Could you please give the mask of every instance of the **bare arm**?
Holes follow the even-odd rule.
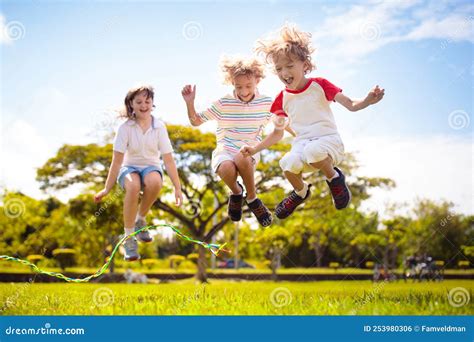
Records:
[[[284,129],[274,129],[272,133],[267,136],[264,140],[257,145],[253,147],[251,146],[243,146],[240,151],[244,156],[250,156],[255,154],[265,149],[266,149],[275,144],[283,138],[284,134]]]
[[[195,108],[194,103],[196,92],[196,86],[186,85],[182,90],[182,96],[186,103],[188,116],[190,122],[192,126],[198,126],[200,125],[205,122],[198,116],[196,111]]]
[[[334,97],[335,101],[339,103],[349,110],[353,112],[361,110],[367,107],[380,101],[384,96],[384,89],[380,89],[378,85],[372,89],[364,99],[353,100],[347,96],[340,92]]]
[[[172,153],[165,153],[167,154],[163,154],[162,158],[166,168],[167,173],[171,180],[175,189],[175,193],[176,205],[181,205],[183,201],[179,176],[177,170],[176,164],[174,159]]]
[[[117,180],[118,174],[124,158],[124,153],[113,151],[113,155],[111,165],[108,174],[104,189],[97,193],[94,198],[95,202],[100,202],[102,198],[108,194],[111,191]]]

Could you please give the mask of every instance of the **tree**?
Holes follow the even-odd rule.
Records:
[[[227,192],[222,182],[218,182],[211,169],[211,155],[215,145],[215,135],[208,133],[204,133],[194,128],[176,125],[168,125],[169,136],[174,148],[176,163],[187,203],[184,208],[178,209],[166,201],[172,190],[166,181],[161,196],[154,205],[160,218],[177,225],[197,239],[207,242],[229,222],[227,215],[218,215],[226,208],[227,200]],[[112,154],[112,146],[108,144],[104,146],[91,144],[84,146],[77,146],[65,145],[58,152],[56,156],[48,160],[37,172],[37,180],[42,184],[41,188],[45,190],[52,189],[57,190],[80,184],[86,186],[90,192],[103,186],[106,178]],[[278,163],[282,150],[288,149],[286,144],[282,143],[276,145],[264,157],[264,163],[260,163],[257,173],[257,186],[260,191],[270,197],[274,183],[282,180],[282,175]],[[206,249],[199,247],[197,278],[203,282],[207,281],[206,268]],[[79,217],[84,209],[92,204],[86,203],[87,195],[82,195],[71,201],[71,206],[79,209],[75,211]],[[118,229],[109,229],[109,213],[99,216],[106,220],[101,227],[115,233]],[[220,216],[217,223],[213,224],[213,219],[216,215]],[[90,208],[86,212],[90,214]]]

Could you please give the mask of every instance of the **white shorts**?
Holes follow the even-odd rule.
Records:
[[[296,174],[316,171],[317,169],[311,166],[310,163],[315,163],[324,160],[329,156],[332,158],[334,166],[338,164],[344,159],[344,146],[339,134],[337,134],[316,138],[295,140],[292,145],[290,152],[286,153],[280,161],[280,165],[283,171],[288,171]]]
[[[238,152],[233,154],[230,152],[226,150],[222,151],[216,151],[216,150],[212,153],[212,157],[211,166],[214,173],[217,173],[217,170],[221,163],[225,161],[234,161],[234,157]],[[252,158],[254,162],[254,167],[257,167],[256,166],[260,160],[260,153],[258,153],[254,155],[253,154]]]

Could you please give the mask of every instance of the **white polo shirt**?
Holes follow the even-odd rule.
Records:
[[[165,124],[160,120],[152,116],[152,123],[150,128],[144,133],[135,120],[129,119],[118,127],[117,133],[114,140],[113,146],[113,150],[125,154],[123,164],[125,166],[132,166],[141,167],[154,166],[161,167],[161,154],[165,154],[173,152],[172,146],[168,134]]]
[[[279,116],[287,117],[291,120],[289,124],[297,134],[295,140],[317,138],[338,133],[336,124],[330,105],[337,93],[343,90],[323,78],[310,78],[304,88],[300,90],[285,89],[277,96],[271,107],[271,112]]]

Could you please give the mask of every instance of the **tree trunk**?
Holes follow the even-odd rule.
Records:
[[[206,262],[207,253],[205,248],[201,246],[198,246],[198,260],[197,264],[198,268],[196,276],[197,280],[202,283],[206,283],[208,282],[207,278],[207,274],[206,270],[207,266],[207,260]]]
[[[281,266],[281,250],[278,248],[276,248],[274,252],[275,253],[272,253],[271,267],[272,273],[271,278],[273,281],[277,281],[278,279],[277,271]]]
[[[322,254],[321,246],[319,243],[315,242],[313,244],[313,249],[315,253],[316,262],[316,266],[319,267],[321,267],[322,263],[321,264]]]

